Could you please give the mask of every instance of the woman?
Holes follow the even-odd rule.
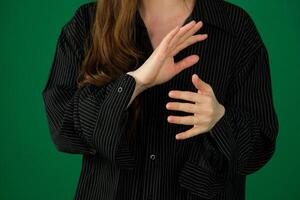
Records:
[[[214,199],[222,200],[245,199],[245,176],[258,170],[266,164],[273,155],[279,126],[273,103],[268,53],[252,19],[242,8],[221,0],[158,0],[102,0],[81,5],[71,20],[63,27],[59,37],[50,75],[43,92],[51,136],[58,150],[69,153],[83,154],[82,169],[74,199],[128,200],[143,199],[169,200]]]

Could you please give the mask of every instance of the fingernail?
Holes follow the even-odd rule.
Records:
[[[188,23],[195,23],[195,20],[193,20]]]

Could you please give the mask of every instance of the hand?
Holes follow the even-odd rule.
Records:
[[[165,36],[159,45],[141,67],[129,73],[141,84],[144,85],[144,88],[148,88],[168,81],[181,71],[195,64],[199,59],[199,55],[190,55],[176,63],[174,63],[174,56],[183,49],[192,44],[196,43],[196,42],[205,40],[207,38],[207,34],[202,34],[192,35],[196,32],[203,26],[202,22],[195,23],[195,21],[193,21],[180,28],[177,26]]]
[[[221,118],[225,113],[225,109],[223,105],[219,104],[210,85],[201,80],[195,73],[192,77],[192,82],[198,90],[197,92],[183,91],[179,91],[173,90],[169,92],[169,97],[179,99],[190,101],[194,102],[192,103],[168,102],[165,107],[170,110],[174,110],[193,113],[193,115],[187,116],[168,116],[168,122],[176,124],[194,125],[194,127],[184,132],[176,134],[176,139],[184,139],[192,137],[202,133],[208,132]]]

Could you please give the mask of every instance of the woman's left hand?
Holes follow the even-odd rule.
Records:
[[[174,110],[186,112],[193,113],[193,115],[185,116],[168,116],[168,122],[176,124],[190,125],[194,125],[194,127],[184,132],[176,134],[176,139],[186,139],[197,135],[203,133],[210,131],[214,125],[218,122],[225,113],[225,107],[219,103],[214,94],[212,87],[199,78],[195,73],[192,77],[192,82],[196,88],[197,88],[198,92],[185,91],[173,90],[169,92],[169,97],[194,102],[192,103],[170,102],[166,103],[166,108],[170,110]]]

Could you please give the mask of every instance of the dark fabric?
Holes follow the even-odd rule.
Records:
[[[279,125],[273,102],[268,52],[251,17],[244,9],[223,0],[197,0],[191,15],[186,19],[185,24],[193,19],[197,21],[202,20],[205,26],[197,33],[208,33],[208,37],[205,41],[191,45],[177,54],[174,58],[176,62],[189,55],[197,53],[200,57],[199,62],[182,72],[166,83],[150,88],[139,95],[142,108],[141,119],[134,143],[129,143],[124,136],[130,119],[128,104],[133,93],[136,83],[133,77],[124,73],[117,79],[102,87],[90,86],[78,89],[75,82],[79,72],[79,65],[83,59],[83,47],[90,44],[90,29],[95,11],[95,2],[87,3],[79,7],[73,17],[63,26],[57,42],[56,50],[49,78],[42,93],[49,126],[49,131],[58,150],[67,153],[82,154],[82,169],[74,199],[125,200],[200,200],[204,199],[225,200],[245,200],[245,187],[246,175],[256,172],[268,162],[274,154]],[[193,126],[171,124],[166,121],[169,115],[188,115],[183,112],[167,110],[165,106],[167,102],[177,101],[168,97],[168,91],[173,90],[197,91],[191,81],[192,74],[198,74],[200,78],[211,85],[218,100],[225,108],[225,114],[209,132],[184,140],[175,140],[175,134],[191,128]],[[150,56],[153,50],[146,28],[138,12],[135,23],[136,29],[134,40],[138,48]]]

